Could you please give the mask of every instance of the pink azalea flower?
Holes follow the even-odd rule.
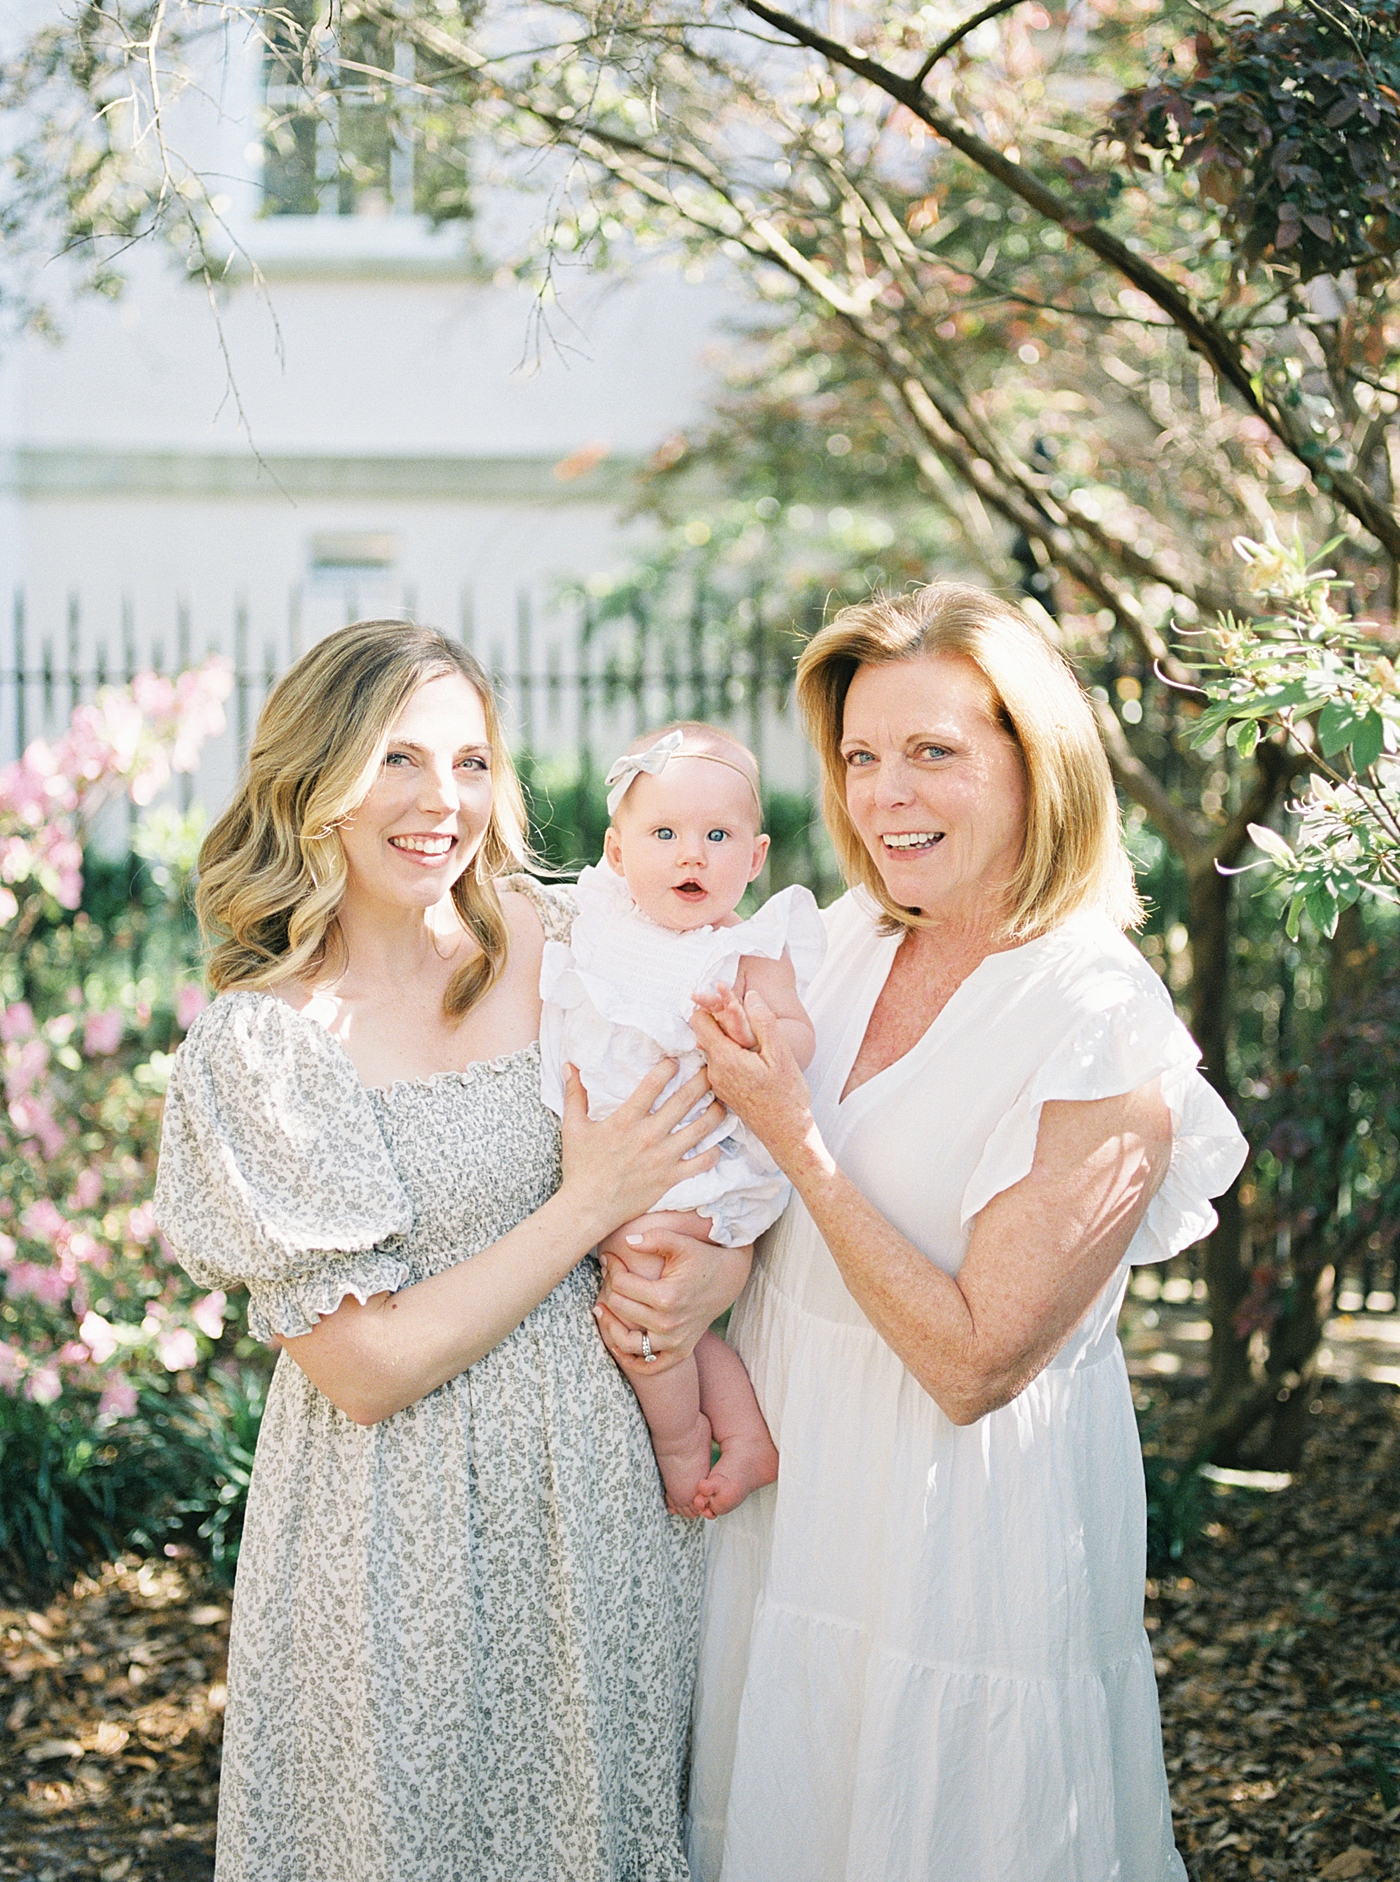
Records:
[[[199,985],[188,983],[181,987],[177,995],[175,1012],[177,1024],[182,1031],[187,1031],[198,1015],[208,1004],[208,996]]]
[[[52,1200],[46,1197],[40,1197],[27,1208],[21,1218],[22,1227],[33,1237],[55,1244],[66,1241],[71,1231],[70,1225]]]
[[[83,1318],[79,1329],[80,1337],[93,1362],[102,1365],[118,1350],[118,1342],[112,1327],[102,1316],[90,1310]]]
[[[71,1285],[71,1277],[65,1276],[61,1267],[17,1261],[10,1265],[6,1273],[5,1285],[7,1297],[15,1300],[29,1295],[45,1305],[58,1306],[67,1301]]]
[[[75,1182],[69,1206],[75,1211],[84,1211],[92,1209],[102,1197],[104,1184],[101,1173],[90,1165],[80,1172]]]
[[[9,1117],[22,1137],[37,1139],[44,1158],[51,1162],[57,1159],[66,1145],[68,1133],[54,1116],[50,1107],[37,1098],[25,1096],[15,1099],[8,1107]]]
[[[76,1229],[71,1234],[68,1240],[68,1252],[75,1263],[105,1265],[108,1252],[99,1241],[86,1230]]]
[[[63,1388],[60,1375],[55,1365],[48,1364],[30,1373],[24,1383],[24,1396],[33,1402],[42,1405],[51,1404],[60,1397]]]
[[[20,1001],[7,1006],[0,1015],[0,1042],[9,1043],[27,1039],[35,1031],[35,1019],[31,1008],[27,1002]]]
[[[198,1348],[193,1334],[187,1327],[165,1328],[156,1337],[156,1349],[159,1359],[166,1370],[173,1373],[190,1369],[198,1362]]]
[[[5,1056],[8,1060],[5,1081],[7,1095],[17,1097],[34,1089],[47,1073],[50,1059],[49,1045],[43,1038],[38,1036],[27,1039],[16,1051],[12,1050]]]
[[[121,1042],[125,1026],[125,1015],[120,1007],[113,1007],[88,1013],[84,1027],[83,1050],[86,1057],[106,1056],[116,1051]]]
[[[211,1340],[218,1340],[222,1335],[227,1298],[226,1293],[221,1290],[209,1294],[194,1303],[191,1313],[197,1327]]]
[[[99,1416],[108,1418],[119,1419],[130,1417],[137,1410],[138,1396],[135,1386],[124,1375],[117,1374],[109,1376],[99,1404]]]
[[[24,1355],[19,1349],[0,1340],[0,1390],[13,1394],[21,1379],[25,1365]]]
[[[152,1204],[148,1201],[138,1205],[131,1210],[128,1219],[127,1231],[129,1239],[141,1244],[147,1244],[156,1233],[156,1224]]]

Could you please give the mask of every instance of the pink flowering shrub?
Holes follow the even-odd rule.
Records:
[[[187,1387],[214,1354],[230,1312],[223,1294],[199,1295],[173,1262],[157,1231],[150,1203],[162,1099],[174,1047],[205,1003],[183,871],[163,871],[164,892],[147,879],[133,890],[128,867],[88,857],[88,889],[106,883],[105,907],[85,906],[85,843],[97,810],[120,793],[146,807],[175,772],[193,770],[203,741],[220,730],[231,679],[226,662],[215,660],[172,681],[149,673],[77,710],[66,733],[53,744],[38,741],[0,773],[0,1393],[38,1407],[65,1402],[104,1422],[133,1415],[143,1385]]]

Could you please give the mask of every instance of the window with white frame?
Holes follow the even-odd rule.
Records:
[[[381,7],[327,6],[327,0],[285,0],[265,17],[262,213],[267,216],[372,217],[428,217],[438,223],[470,214],[465,150],[458,135],[458,119],[468,96],[466,75],[426,60],[400,31],[392,11]],[[476,9],[465,0],[454,24],[468,28]]]

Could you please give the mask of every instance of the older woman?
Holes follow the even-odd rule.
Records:
[[[693,1527],[668,1518],[643,1419],[595,1333],[590,1248],[677,1181],[708,1123],[680,1124],[703,1078],[651,1112],[673,1065],[663,1063],[610,1119],[592,1124],[574,1079],[561,1126],[540,1101],[539,976],[544,938],[568,934],[570,899],[508,872],[524,855],[523,808],[484,674],[458,645],[405,622],[365,622],[326,638],[283,677],[264,710],[241,786],[201,853],[200,903],[217,997],[181,1046],[170,1087],[157,1190],[158,1220],[200,1284],[249,1289],[251,1329],[281,1344],[253,1474],[234,1610],[216,1876],[227,1882],[684,1882],[681,1809],[700,1567]],[[743,1277],[747,1255],[693,1245],[691,1342]]]
[[[799,665],[799,699],[824,763],[826,818],[853,891],[828,911],[830,951],[810,1001],[819,1045],[807,1088],[759,1000],[717,999],[698,1025],[716,1091],[764,1141],[797,1192],[763,1249],[731,1327],[781,1452],[780,1480],[721,1523],[710,1565],[694,1752],[691,1870],[703,1882],[1163,1882],[1185,1875],[1172,1838],[1151,1659],[1142,1625],[1145,1496],[1128,1382],[1115,1328],[1131,1264],[1165,1259],[1212,1227],[1210,1204],[1239,1169],[1244,1145],[1156,976],[1120,932],[1138,913],[1106,763],[1089,706],[1066,664],[1017,611],[975,588],[945,584],[846,610],[812,640]]]

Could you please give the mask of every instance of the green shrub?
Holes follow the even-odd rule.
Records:
[[[130,1551],[152,1554],[168,1546],[189,1546],[208,1559],[221,1579],[231,1581],[238,1554],[245,1502],[266,1388],[265,1372],[247,1367],[210,1375],[202,1391],[143,1389],[136,1412],[120,1421],[95,1415],[91,1400],[69,1393],[50,1405],[0,1393],[0,1557],[21,1581],[37,1590],[55,1589],[80,1570]]]

